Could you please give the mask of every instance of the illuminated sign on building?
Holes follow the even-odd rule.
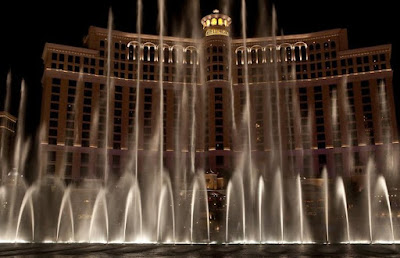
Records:
[[[229,36],[229,32],[225,30],[221,29],[208,29],[206,32],[206,36],[218,35]]]

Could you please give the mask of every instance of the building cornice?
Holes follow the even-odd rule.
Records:
[[[335,29],[322,31],[310,33],[300,34],[289,35],[277,36],[275,38],[270,36],[269,37],[247,38],[246,42],[249,43],[273,43],[274,41],[283,42],[281,41],[289,42],[294,41],[292,42],[301,41],[316,41],[321,39],[325,39],[329,38],[338,37],[342,34],[348,35],[347,34],[347,29],[339,28]],[[234,44],[243,44],[243,39],[233,39],[232,42]]]
[[[370,55],[377,54],[386,53],[386,52],[390,54],[391,52],[392,46],[389,44],[385,44],[387,45],[381,45],[354,49],[346,50],[338,52],[339,59],[340,58],[346,58],[353,57]]]
[[[54,51],[63,53],[68,54],[81,55],[90,56],[94,57],[99,55],[99,51],[91,49],[85,48],[76,47],[65,45],[50,43],[46,42],[44,48],[42,56],[42,58],[44,61],[48,51]]]
[[[322,31],[310,33],[290,35],[278,36],[274,39],[273,37],[267,37],[247,38],[246,42],[250,43],[254,43],[267,42],[271,43],[275,40],[280,42],[281,41],[289,41],[287,42],[303,40],[310,41],[324,39],[328,38],[337,37],[343,34],[347,35],[347,29],[339,28],[335,29]],[[113,37],[122,40],[129,41],[134,40],[139,38],[139,35],[136,33],[131,33],[113,30]],[[164,36],[164,41],[169,42],[178,42],[192,44],[198,44],[200,40],[196,39],[178,37]],[[101,35],[102,37],[106,38],[108,34],[108,29],[92,26],[90,26],[89,31],[89,36],[92,32],[97,35]],[[158,41],[159,37],[158,35],[142,34],[140,36],[141,40],[151,40]],[[244,39],[236,38],[232,40],[232,44],[242,44],[243,40]]]
[[[136,40],[139,38],[139,34],[135,33],[124,32],[116,30],[112,31],[113,38],[116,38],[120,40],[128,41]],[[198,39],[184,38],[178,37],[164,36],[163,38],[164,42],[176,42],[192,44],[196,44],[200,43]],[[108,33],[108,29],[92,26],[90,26],[89,31],[89,36],[92,32],[96,35],[100,35],[105,38],[107,38]],[[141,34],[140,36],[142,43],[144,39],[145,40],[150,40],[159,41],[159,35]]]

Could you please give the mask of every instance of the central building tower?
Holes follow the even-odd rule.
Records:
[[[208,104],[206,111],[208,116],[206,128],[208,137],[205,141],[208,143],[209,167],[213,170],[220,171],[224,168],[231,167],[231,130],[232,126],[231,89],[230,91],[232,81],[230,68],[231,58],[231,45],[230,26],[232,22],[231,18],[225,14],[220,14],[218,10],[214,10],[213,13],[202,18],[201,22],[203,26],[204,35],[203,44],[203,48],[205,59],[205,72],[206,86],[208,94]]]

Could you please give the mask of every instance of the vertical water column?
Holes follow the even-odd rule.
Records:
[[[142,0],[137,0],[137,13],[136,28],[138,40],[138,43],[136,51],[137,55],[137,68],[136,91],[135,114],[134,127],[135,136],[134,141],[134,175],[137,180],[138,174],[138,160],[139,138],[139,121],[140,95],[140,85],[141,63],[141,59],[140,55],[141,47],[141,41],[142,19]]]
[[[249,168],[250,180],[251,184],[253,183],[252,158],[252,148],[251,121],[250,98],[249,78],[248,65],[247,37],[247,33],[246,32],[247,28],[246,17],[246,1],[242,0],[241,14],[242,28],[242,36],[244,51],[244,78],[246,98],[245,108],[244,115],[244,122],[246,127],[247,149],[243,152],[245,152],[249,163]],[[253,189],[253,187],[250,188]]]
[[[5,153],[8,153],[8,147],[6,144],[6,134],[2,133],[1,135],[0,150],[0,154],[1,170],[1,179],[4,180],[6,175],[7,175],[9,167],[8,160],[8,155]],[[9,112],[10,106],[11,86],[11,72],[9,72],[7,76],[6,83],[6,94],[4,106],[3,108],[5,112]]]
[[[20,171],[22,165],[25,164],[26,154],[27,148],[23,149],[24,131],[25,127],[26,97],[26,85],[24,80],[22,80],[21,85],[21,91],[19,109],[18,114],[17,129],[15,143],[13,161],[13,168],[15,168],[18,174],[19,173],[23,173]]]
[[[342,110],[344,111],[341,113],[345,115],[344,120],[344,124],[348,125],[356,121],[353,120],[355,117],[351,109],[350,104],[350,97],[353,93],[353,90],[350,83],[348,86],[348,78],[343,76],[343,80],[341,84],[341,91],[339,92],[338,99]],[[353,143],[352,135],[350,131],[350,126],[347,126],[346,131],[347,133],[345,143],[341,147],[347,147],[345,151],[347,157],[346,168],[348,177],[352,173],[354,165],[353,154],[351,147]]]
[[[112,38],[113,16],[111,8],[109,9],[108,22],[107,47],[107,64],[106,87],[106,123],[104,137],[105,137],[104,142],[104,184],[106,185],[108,181],[109,174],[108,153],[109,143],[110,123],[110,115],[111,97],[110,99],[111,93],[112,82],[111,73],[111,54]]]
[[[163,71],[164,65],[161,58],[159,58],[159,94],[160,96],[158,124],[159,128],[158,127],[159,147],[159,172],[160,188],[156,190],[162,189],[162,182],[164,166],[163,158],[164,152],[164,122],[163,118],[164,114],[164,98]],[[163,55],[164,31],[164,13],[165,9],[164,0],[158,0],[158,11],[159,33],[159,48],[159,57],[162,56]]]
[[[281,116],[280,95],[279,78],[278,59],[277,52],[274,48],[273,53],[273,60],[275,60],[274,65],[273,71],[274,73],[272,80],[274,84],[274,86],[276,97],[277,122],[278,132],[278,163],[280,168],[283,169],[282,158],[283,153],[282,144],[282,134],[280,126],[281,124]],[[278,26],[277,23],[277,18],[275,6],[272,11],[272,33],[273,45],[277,47],[277,38],[276,40],[277,34],[276,36]]]
[[[326,167],[324,167],[322,172],[323,184],[323,193],[325,218],[326,237],[326,243],[330,244],[329,243],[329,209],[328,194],[329,196],[328,187],[328,173]]]
[[[254,184],[252,161],[252,148],[251,121],[250,100],[250,96],[248,64],[247,36],[247,23],[246,18],[247,14],[246,5],[246,1],[242,0],[241,3],[242,42],[244,50],[244,75],[245,97],[245,101],[244,112],[242,120],[243,122],[242,126],[246,133],[245,145],[243,149],[243,157],[247,162],[247,166],[249,178],[250,186],[249,185],[250,193],[250,202],[254,201],[253,189],[255,189]],[[247,225],[243,224],[243,235],[246,239],[246,226]],[[246,209],[243,205],[242,209],[246,212]],[[248,206],[253,207],[251,202]],[[244,170],[239,172],[244,173]],[[249,221],[254,222],[254,219]],[[245,179],[244,175],[242,178]],[[244,199],[244,195],[242,198]]]
[[[195,50],[191,49],[191,50],[187,49],[187,51],[191,51],[190,54],[190,60],[187,60],[187,64],[191,64],[191,75],[192,94],[191,115],[191,124],[190,147],[190,158],[191,172],[195,174],[195,166],[197,135],[197,125],[203,122],[198,122],[199,118],[195,111],[199,108],[198,95],[198,89],[197,85],[198,77],[197,70],[198,72],[197,66],[198,58],[197,49],[201,49],[199,47]],[[198,39],[201,37],[201,33],[200,28],[197,23],[200,19],[199,15],[200,11],[199,0],[190,1],[190,15],[191,13],[190,23],[191,39]]]

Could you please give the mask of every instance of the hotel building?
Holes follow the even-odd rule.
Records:
[[[326,165],[330,173],[338,173],[350,176],[363,173],[368,158],[372,155],[384,157],[385,149],[399,146],[392,85],[391,46],[385,45],[349,50],[346,28],[296,35],[242,39],[230,37],[231,18],[216,11],[200,20],[205,34],[200,40],[165,36],[161,47],[159,35],[140,35],[113,30],[111,43],[107,41],[108,30],[91,26],[82,48],[50,43],[46,43],[43,53],[44,70],[41,120],[46,129],[41,145],[48,155],[47,173],[57,173],[65,163],[65,178],[102,177],[100,157],[107,142],[109,163],[114,173],[120,173],[132,154],[132,143],[135,139],[135,117],[138,113],[138,138],[139,160],[143,160],[147,153],[154,152],[153,140],[156,136],[161,103],[163,103],[163,138],[165,165],[167,169],[173,169],[177,154],[189,157],[191,152],[195,152],[196,166],[215,171],[231,171],[236,155],[242,150],[245,132],[250,130],[251,148],[255,162],[268,164],[271,156],[279,151],[283,160],[291,160],[291,165],[281,161],[285,171],[297,171],[308,177],[319,176],[322,167]],[[247,99],[250,104],[249,128],[241,126]],[[107,84],[110,97],[108,112],[106,106]],[[239,133],[233,133],[233,120]],[[247,84],[250,92],[248,100],[246,93]],[[107,73],[112,79],[107,83]],[[162,79],[163,93],[159,87]],[[105,140],[106,130],[110,136]]]

